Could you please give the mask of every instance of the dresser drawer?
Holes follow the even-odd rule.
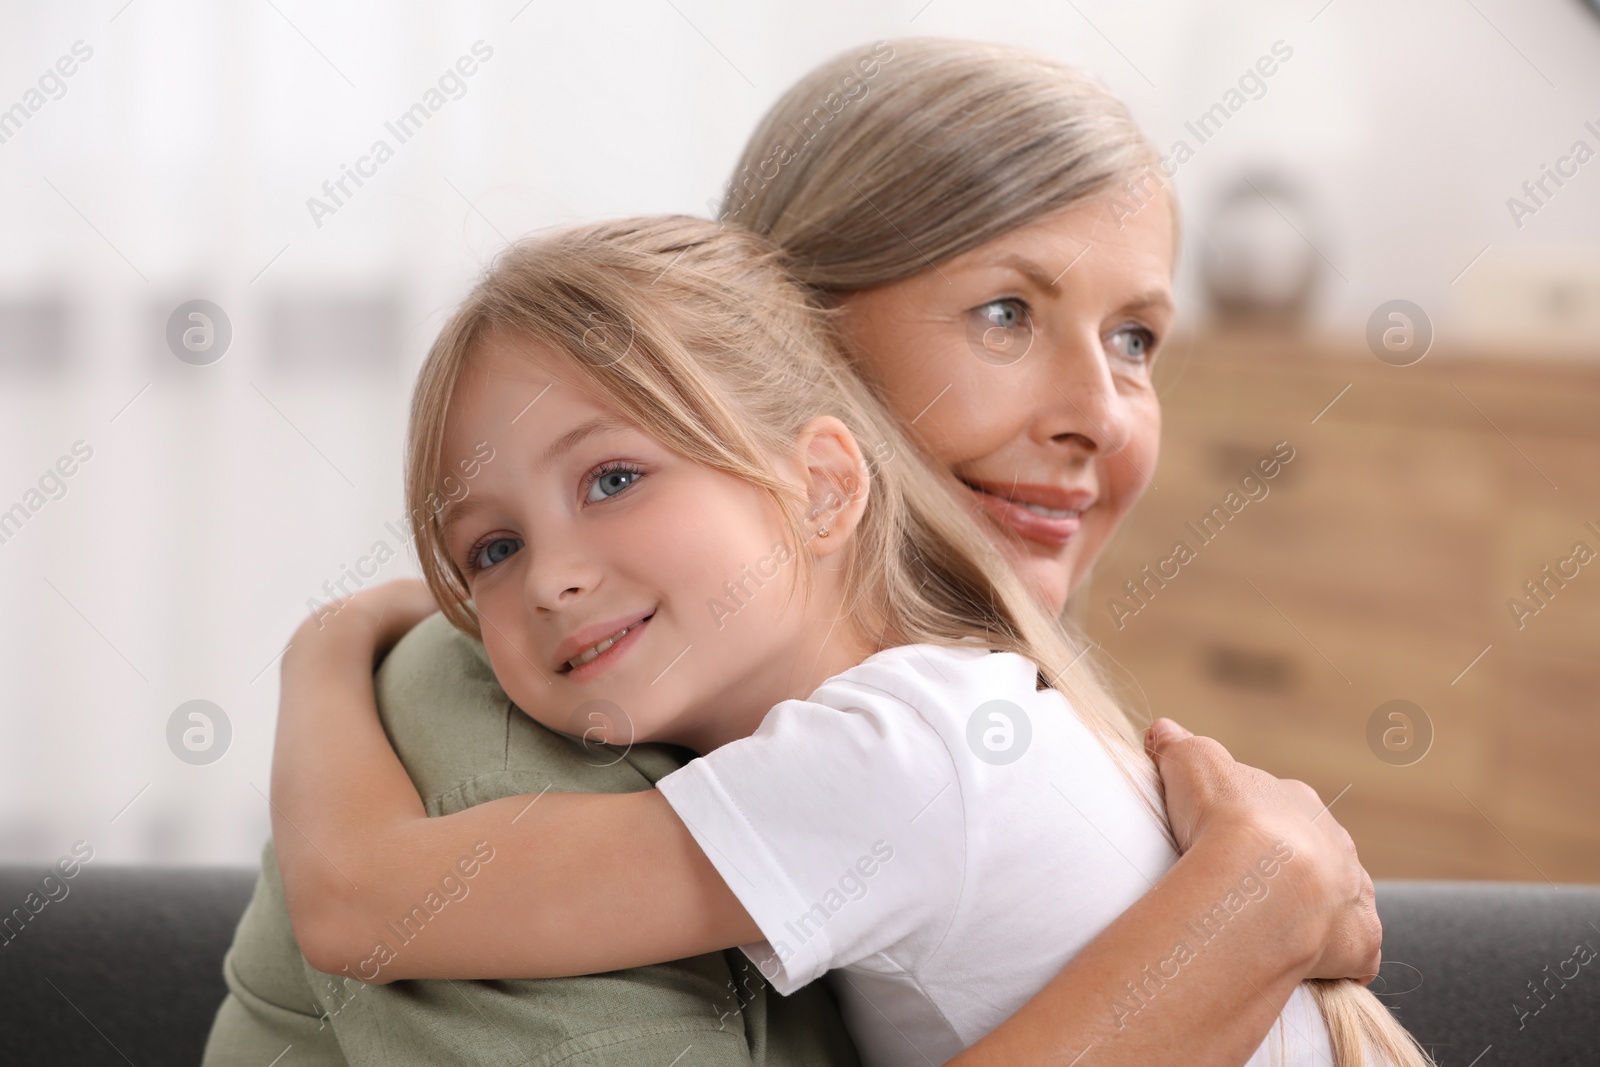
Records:
[[[1140,716],[1167,715],[1223,741],[1240,760],[1312,784],[1335,808],[1375,877],[1539,878],[1600,881],[1600,563],[1600,496],[1600,371],[1507,361],[1447,361],[1401,369],[1291,341],[1201,344],[1161,386],[1165,419],[1161,459],[1149,488],[1075,599],[1077,616],[1114,665],[1113,680]],[[1410,764],[1374,749],[1367,726],[1380,705],[1396,698],[1419,706],[1433,734],[1426,756]],[[1286,440],[1295,453],[1274,479],[1260,479],[1255,464]],[[1508,604],[1531,581],[1544,583],[1543,603],[1518,618]],[[1598,555],[1574,571],[1573,545],[1581,539]],[[1200,521],[1218,505],[1225,510],[1204,531]]]

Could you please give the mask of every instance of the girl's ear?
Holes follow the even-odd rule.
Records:
[[[833,416],[818,416],[803,427],[796,443],[795,459],[803,473],[808,506],[801,522],[807,536],[806,547],[814,558],[825,558],[840,549],[850,538],[864,514],[868,492],[867,467],[855,437],[842,421]]]

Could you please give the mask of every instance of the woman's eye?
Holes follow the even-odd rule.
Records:
[[[1146,365],[1153,356],[1156,339],[1151,331],[1143,327],[1125,327],[1114,332],[1110,338],[1112,345],[1120,355]]]
[[[524,545],[520,538],[496,537],[482,543],[474,550],[472,564],[474,571],[486,570],[512,555]]]
[[[1004,298],[988,302],[974,309],[968,326],[968,343],[973,353],[986,362],[1002,366],[1017,362],[1027,353],[1033,343],[1034,331],[1028,307],[1024,301],[1014,298]]]
[[[991,302],[982,306],[979,311],[991,326],[1009,330],[1027,324],[1026,308],[1016,299],[1004,299]]]
[[[636,470],[625,468],[612,468],[601,471],[590,481],[586,496],[586,503],[597,503],[620,494],[642,477],[642,473]]]

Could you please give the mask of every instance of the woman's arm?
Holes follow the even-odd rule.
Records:
[[[1357,860],[1353,844],[1309,787],[1235,762],[1215,740],[1195,736],[1168,720],[1158,720],[1166,729],[1147,742],[1162,774],[1169,814],[1184,854],[1154,887],[1103,931],[1025,1006],[989,1035],[949,1062],[960,1067],[1020,1064],[1142,1064],[1179,1062],[1207,1067],[1241,1067],[1262,1043],[1294,990],[1303,979],[1352,977],[1365,983],[1378,973],[1381,936],[1370,879]],[[1202,943],[1194,931],[1252,871],[1269,891],[1231,915],[1222,933]],[[1262,859],[1280,853],[1284,842],[1294,853],[1271,877],[1262,877]],[[1192,956],[1173,952],[1181,942],[1193,950]]]
[[[654,790],[624,794],[549,793],[495,800],[446,817],[428,818],[413,784],[391,748],[376,713],[372,679],[373,657],[435,608],[421,582],[394,582],[362,592],[337,613],[303,623],[284,658],[272,782],[273,828],[290,917],[303,954],[316,968],[333,974],[347,968],[367,982],[410,978],[529,978],[593,973],[687,957],[761,939],[760,932],[664,799]]]

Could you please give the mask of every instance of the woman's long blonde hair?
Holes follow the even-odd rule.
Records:
[[[1131,208],[1146,202],[1163,179],[1158,153],[1117,98],[1089,74],[1026,50],[995,44],[934,38],[888,40],[844,53],[814,69],[786,92],[757,126],[726,188],[718,216],[767,236],[787,254],[794,277],[827,298],[901,280],[1031,222],[1112,190]]]
[[[933,38],[882,41],[838,55],[801,79],[773,106],[752,136],[725,191],[719,215],[771,238],[785,252],[792,273],[830,306],[851,293],[906,278],[1056,211],[1105,195],[1108,212],[1137,210],[1168,182],[1158,154],[1120,100],[1090,75],[1033,52],[996,44]],[[1345,979],[1310,983],[1326,1020],[1339,1067],[1363,1065],[1363,1040],[1400,1067],[1425,1067],[1433,1062],[1368,989]],[[1124,723],[1128,718],[1097,690],[1068,696],[1095,720]],[[845,345],[861,376],[874,382],[872,361]],[[1175,239],[1179,233],[1176,199],[1167,195]],[[1088,658],[1070,673],[1093,678]],[[1087,648],[1089,642],[1074,630],[1067,642]]]

